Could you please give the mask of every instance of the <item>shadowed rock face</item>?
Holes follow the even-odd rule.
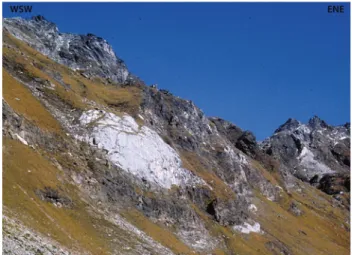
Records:
[[[111,46],[102,38],[92,34],[80,35],[65,33],[60,32],[55,24],[47,20],[42,16],[36,16],[31,19],[14,18],[8,19],[3,19],[4,28],[16,37],[25,42],[38,51],[54,60],[75,70],[80,70],[86,77],[98,76],[109,79],[114,82],[123,83],[127,81],[129,74],[126,66],[123,61],[116,56]]]
[[[331,195],[335,194],[339,194],[341,192],[350,192],[350,175],[348,174],[326,174],[319,182],[318,188],[322,190],[326,193]]]

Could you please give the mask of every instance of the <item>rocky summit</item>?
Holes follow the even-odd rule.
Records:
[[[8,19],[4,19],[4,28],[16,37],[26,43],[37,51],[59,63],[67,66],[74,70],[81,72],[85,76],[99,76],[111,81],[123,83],[128,79],[129,73],[126,66],[122,60],[117,58],[111,46],[102,38],[90,33],[86,35],[79,35],[64,33],[60,33],[57,26],[53,23],[47,20],[42,16],[36,16],[29,20],[20,18]]]
[[[92,34],[82,35],[60,33],[56,25],[40,15],[31,19],[13,18],[4,19],[3,38],[3,254],[10,254],[189,254],[283,254],[287,255],[322,254],[350,254],[350,123],[333,127],[315,115],[305,124],[291,118],[276,130],[272,136],[259,143],[253,134],[221,118],[207,117],[193,102],[179,98],[168,91],[147,85],[131,73],[106,40]]]

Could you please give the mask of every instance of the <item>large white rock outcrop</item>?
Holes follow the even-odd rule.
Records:
[[[174,185],[180,186],[183,185],[188,185],[205,184],[202,180],[186,169],[182,168],[182,163],[180,157],[174,149],[164,142],[162,138],[153,130],[145,126],[140,127],[130,115],[124,115],[121,117],[114,114],[103,111],[95,110],[90,110],[83,113],[79,119],[80,126],[83,130],[84,134],[78,138],[107,151],[109,160],[114,164],[136,176],[167,189]]]

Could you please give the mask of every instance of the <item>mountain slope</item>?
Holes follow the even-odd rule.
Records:
[[[318,182],[327,184],[326,174],[348,172],[349,155],[345,149],[349,141],[349,127],[322,127],[324,138],[331,134],[330,151],[324,151],[326,141],[320,142],[316,137],[299,140],[313,155],[305,179],[292,170],[292,166],[304,166],[301,153],[286,131],[279,131],[267,141],[258,144],[253,135],[222,119],[206,117],[191,101],[181,99],[164,90],[147,86],[128,72],[104,40],[91,35],[83,36],[59,33],[55,25],[40,16],[30,20],[4,19],[3,54],[3,88],[4,230],[4,251],[9,254],[23,254],[24,249],[28,254],[45,253],[56,254],[67,251],[73,254],[337,254],[349,254],[349,190],[340,190],[332,197],[310,184],[311,178],[318,174]],[[29,233],[17,239],[19,225]],[[324,164],[335,172],[326,171],[319,164]],[[42,246],[40,240],[45,240],[48,245]],[[83,51],[81,46],[85,43],[89,45]],[[282,145],[292,149],[282,151]]]

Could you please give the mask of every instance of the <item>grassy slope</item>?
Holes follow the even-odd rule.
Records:
[[[59,123],[53,117],[43,106],[32,94],[29,89],[25,87],[11,76],[9,75],[7,71],[3,69],[3,97],[7,103],[11,106],[13,110],[20,114],[37,126],[42,129],[48,131],[57,133],[61,133],[61,128]]]
[[[74,187],[60,182],[58,176],[63,174],[44,157],[40,153],[36,153],[21,143],[5,138],[3,150],[4,164],[4,206],[21,220],[25,222],[28,226],[44,234],[48,234],[63,245],[78,250],[86,250],[94,254],[105,254],[112,251],[109,242],[111,238],[98,229],[104,229],[104,225],[118,232],[124,232],[104,220],[94,218],[87,211],[88,206],[80,200]],[[15,63],[20,63],[25,69],[29,76],[48,80],[56,86],[54,91],[49,90],[45,91],[59,98],[72,107],[80,109],[88,109],[92,107],[85,103],[85,99],[91,100],[111,109],[117,113],[127,112],[132,115],[136,114],[141,100],[140,89],[135,87],[126,88],[103,84],[99,79],[89,80],[52,61],[11,36],[5,33],[5,41],[17,47],[20,51],[14,49],[4,48],[4,56]],[[4,88],[3,93],[5,99],[16,112],[42,129],[52,133],[61,131],[60,125],[36,98],[32,95],[30,90],[12,77],[5,69],[3,73]],[[123,212],[124,216],[142,230],[159,242],[177,253],[188,254],[194,254],[191,249],[178,240],[176,236],[167,229],[157,225],[137,211]],[[58,208],[51,204],[39,200],[34,191],[38,189],[42,189],[47,186],[59,189],[65,194],[74,199],[75,206],[71,209]],[[60,72],[65,83],[70,85],[70,89],[66,89],[56,80],[46,73],[53,70]],[[128,243],[129,235],[125,233],[123,239]],[[66,160],[66,167],[70,167],[70,161]],[[15,158],[22,158],[21,162],[16,162]],[[27,56],[22,56],[19,52],[25,52]],[[45,66],[45,72],[39,68]],[[59,159],[61,155],[52,155]],[[35,65],[28,64],[35,61]]]
[[[183,243],[170,231],[164,227],[152,222],[145,216],[142,213],[135,209],[130,208],[120,214],[126,218],[126,219],[155,240],[157,241],[177,254],[196,254],[195,252]]]
[[[105,233],[99,233],[97,229],[93,227],[93,223],[102,226],[109,224],[101,220],[95,219],[89,215],[85,209],[86,206],[78,197],[74,187],[70,185],[63,185],[58,179],[62,178],[62,172],[56,168],[43,156],[17,141],[11,140],[5,138],[3,142],[3,204],[7,208],[23,222],[30,227],[37,230],[45,235],[49,235],[63,245],[69,248],[89,251],[93,254],[105,254],[109,248],[109,241]],[[73,209],[55,207],[53,204],[40,200],[35,194],[35,189],[42,189],[45,187],[51,187],[59,190],[61,194],[68,196],[74,201],[74,205]]]
[[[141,102],[141,89],[133,86],[127,87],[122,87],[117,85],[105,84],[99,79],[88,79],[64,66],[57,63],[49,59],[15,38],[6,32],[4,32],[4,41],[14,47],[12,48],[3,47],[3,56],[12,61],[21,64],[29,75],[34,78],[36,77],[48,80],[55,85],[55,89],[45,91],[48,93],[52,93],[60,98],[65,102],[75,108],[82,109],[94,108],[87,101],[92,101],[102,106],[109,107],[117,113],[126,112],[135,116]],[[49,73],[60,73],[62,80],[67,86],[61,85],[59,81],[55,80]],[[24,52],[26,56],[21,55],[20,52]]]
[[[3,144],[4,174],[4,205],[13,213],[29,226],[45,234],[49,234],[63,245],[89,251],[93,254],[104,254],[111,250],[111,238],[100,228],[95,228],[94,225],[114,229],[116,236],[124,232],[104,220],[93,218],[87,211],[87,205],[80,200],[74,187],[60,182],[57,176],[62,176],[62,172],[53,166],[45,156],[45,152],[35,152],[16,141],[5,139]],[[264,246],[268,241],[279,240],[287,246],[293,254],[349,254],[349,233],[340,226],[344,224],[347,215],[337,208],[333,208],[329,202],[331,198],[307,185],[301,184],[306,187],[301,194],[295,193],[290,196],[285,193],[280,203],[273,203],[262,197],[258,191],[255,201],[258,208],[257,218],[266,234],[262,235],[253,233],[249,235],[234,233],[228,228],[221,226],[215,222],[205,213],[194,206],[195,211],[204,221],[211,234],[224,240],[226,247],[218,247],[213,254],[273,254]],[[135,116],[142,98],[140,88],[132,87],[126,88],[103,84],[101,80],[89,80],[63,66],[52,61],[4,32],[4,41],[15,46],[17,50],[4,47],[4,56],[16,63],[20,63],[31,76],[46,79],[55,84],[55,91],[47,90],[46,93],[59,98],[74,108],[87,109],[94,107],[86,101],[91,100],[111,109],[117,113],[127,112]],[[51,132],[60,132],[60,125],[31,93],[28,89],[4,72],[4,98],[15,111],[44,130]],[[138,212],[134,210],[122,213],[128,220],[158,241],[176,252],[190,254],[191,250],[179,241],[171,231],[154,223]],[[206,180],[213,188],[215,195],[227,199],[233,199],[236,195],[227,193],[227,186],[209,169],[204,170],[200,160],[189,154],[183,154],[184,166]],[[73,209],[58,208],[37,198],[33,190],[47,186],[59,189],[64,194],[73,199],[75,205]],[[294,216],[288,212],[289,203],[294,200],[300,202],[305,214],[299,217]],[[267,180],[278,185],[278,178],[253,162]],[[47,71],[61,73],[64,83],[69,84],[69,90],[50,76]],[[24,52],[28,57],[22,56],[19,52]]]

